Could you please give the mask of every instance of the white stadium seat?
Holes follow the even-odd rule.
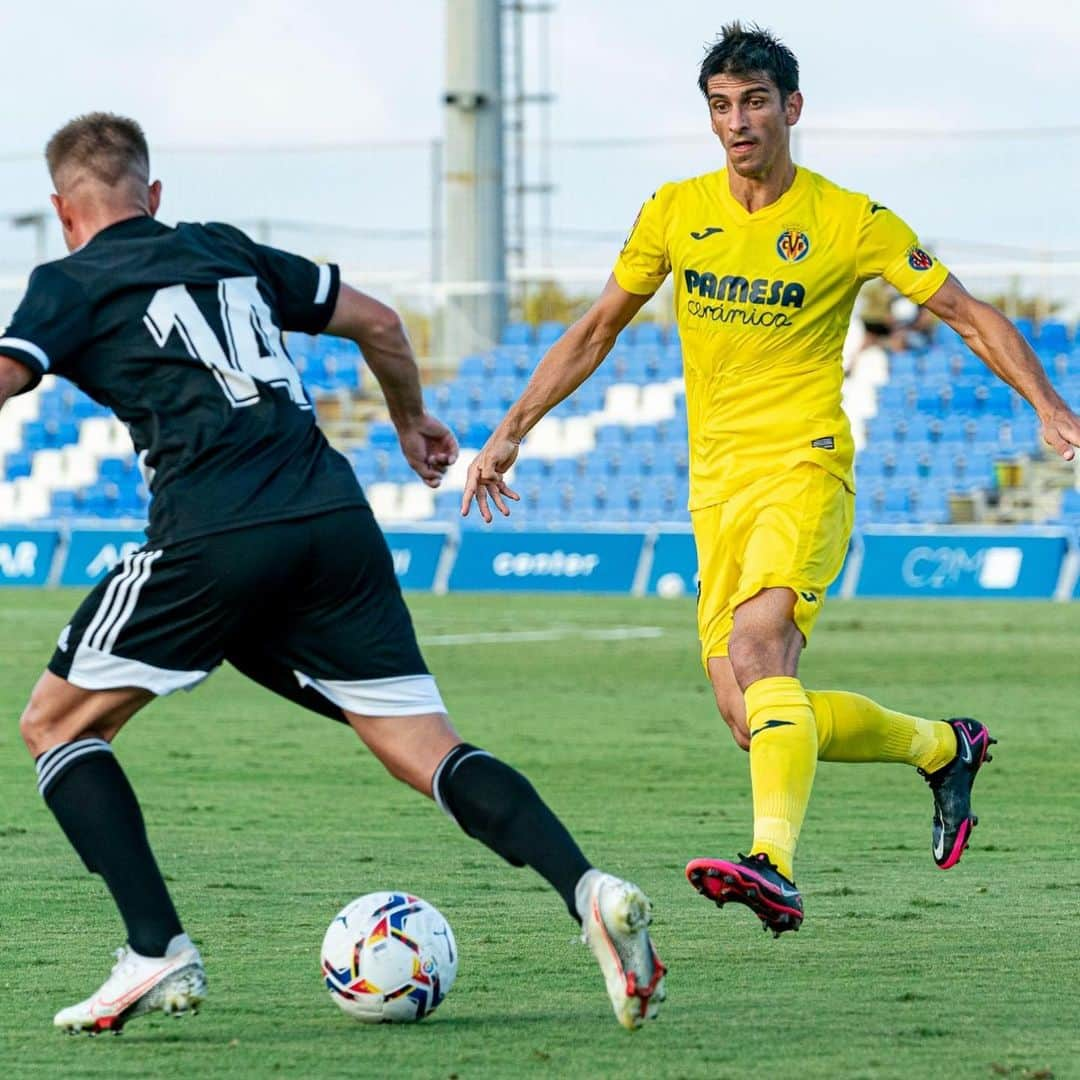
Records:
[[[50,509],[50,492],[45,488],[36,484],[29,478],[24,477],[14,481],[14,500],[8,520],[15,522],[29,522],[49,515]]]
[[[97,461],[78,446],[68,446],[61,451],[63,462],[64,487],[76,489],[94,484],[98,478],[99,473]]]
[[[367,487],[366,492],[371,509],[378,521],[397,520],[399,516],[399,485],[392,483],[376,483]]]
[[[641,389],[637,384],[629,383],[617,383],[612,385],[607,389],[602,422],[631,424],[636,423],[640,404]]]
[[[65,482],[64,464],[62,451],[57,449],[45,449],[37,451],[33,456],[30,479],[37,485],[48,491],[67,486]]]
[[[644,387],[641,393],[639,409],[637,419],[639,423],[651,423],[672,418],[675,414],[675,388],[669,383],[652,383]]]
[[[425,520],[434,516],[435,508],[435,491],[422,483],[413,483],[400,486],[398,512],[402,520],[409,521],[416,521]]]

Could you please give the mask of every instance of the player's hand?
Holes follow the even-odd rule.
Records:
[[[399,441],[404,455],[409,465],[430,488],[438,488],[447,469],[457,461],[459,449],[457,440],[448,427],[436,418],[425,412],[419,417],[398,428]]]
[[[1042,438],[1046,444],[1068,461],[1072,461],[1075,456],[1075,447],[1080,446],[1080,418],[1064,405],[1042,418]]]
[[[518,455],[520,443],[495,432],[469,467],[461,505],[461,516],[467,516],[474,498],[483,521],[491,523],[493,516],[488,503],[489,496],[502,516],[510,516],[510,510],[504,499],[519,501],[520,496],[505,483],[504,475],[514,463]]]

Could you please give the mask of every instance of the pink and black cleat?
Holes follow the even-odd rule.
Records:
[[[931,789],[934,800],[934,812],[932,838],[934,859],[940,869],[949,869],[958,862],[970,839],[971,831],[979,820],[971,811],[971,792],[976,775],[983,764],[992,760],[988,749],[998,741],[989,735],[988,729],[978,721],[968,718],[956,718],[948,721],[955,731],[957,744],[957,756],[947,765],[931,774],[919,769]]]
[[[691,884],[704,896],[721,907],[728,902],[742,903],[751,909],[761,920],[766,931],[771,930],[775,937],[788,930],[798,931],[803,919],[803,907],[801,895],[795,885],[783,876],[764,852],[748,856],[739,854],[738,862],[716,859],[701,858],[691,861],[686,868],[686,875]]]

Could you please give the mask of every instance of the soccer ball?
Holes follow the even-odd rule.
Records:
[[[322,944],[322,970],[331,998],[347,1014],[365,1023],[417,1021],[433,1011],[448,993],[456,977],[458,957],[454,936],[448,923],[436,908],[416,896],[398,892],[376,892],[360,897],[343,908],[329,926]]]

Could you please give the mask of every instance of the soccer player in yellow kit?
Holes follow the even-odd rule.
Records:
[[[690,882],[711,900],[747,904],[775,934],[800,926],[804,910],[791,867],[818,760],[902,762],[920,769],[934,798],[933,856],[942,869],[956,864],[971,834],[971,786],[993,740],[976,719],[933,721],[897,713],[855,693],[807,691],[797,677],[798,660],[848,548],[853,516],[853,441],[841,404],[841,347],[861,284],[879,275],[954,328],[993,372],[1020,392],[1039,414],[1044,440],[1069,460],[1080,443],[1080,421],[1054,391],[1036,357],[1006,317],[972,297],[892,210],[792,163],[789,135],[803,108],[796,58],[773,34],[735,23],[726,27],[703,61],[698,82],[727,159],[727,169],[661,187],[643,206],[601,297],[547,352],[526,388],[470,468],[461,512],[475,499],[484,521],[492,520],[489,497],[504,516],[516,495],[503,480],[530,428],[595,370],[633,316],[671,273],[685,372],[690,449],[690,506],[701,580],[698,616],[702,655],[721,712],[739,746],[749,751],[755,823],[751,853],[736,860],[695,859],[686,867]]]

